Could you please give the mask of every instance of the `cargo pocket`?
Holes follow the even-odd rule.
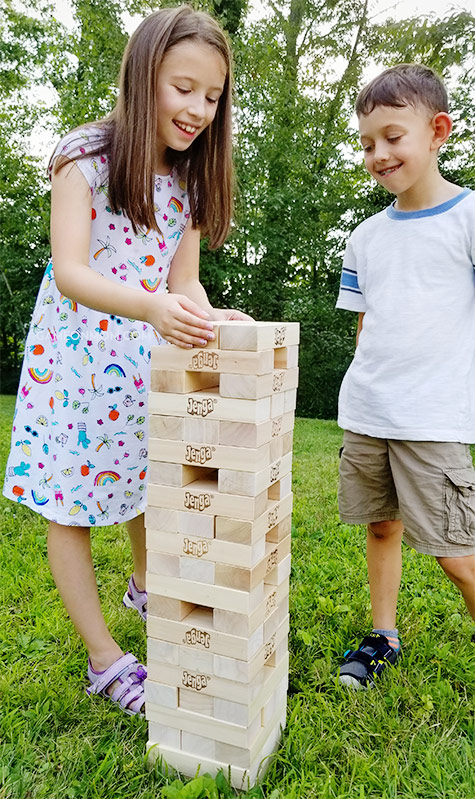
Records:
[[[445,502],[444,535],[447,541],[458,544],[475,545],[475,473],[471,467],[445,470],[445,484],[444,488]]]

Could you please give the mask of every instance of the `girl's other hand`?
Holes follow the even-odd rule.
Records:
[[[167,342],[187,349],[197,346],[203,346],[209,341],[214,339],[213,326],[208,313],[185,295],[170,293],[151,298],[150,309],[146,319],[151,323]]]
[[[245,313],[235,309],[213,309],[213,318],[217,321],[255,321],[252,317]]]

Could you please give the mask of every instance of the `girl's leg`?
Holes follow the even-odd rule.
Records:
[[[368,525],[367,542],[367,563],[374,629],[396,629],[396,613],[398,593],[401,579],[402,562],[401,545],[404,526],[400,520],[392,520],[371,523]]]
[[[107,668],[119,658],[123,653],[112,637],[106,625],[100,605],[91,552],[89,528],[64,526],[50,521],[48,539],[48,553],[50,566],[54,580],[67,611],[77,631],[87,648],[93,668],[98,672]]]
[[[468,555],[460,557],[436,557],[439,563],[450,580],[458,587],[462,594],[471,617],[475,620],[475,555]]]
[[[144,515],[142,514],[127,522],[127,528],[130,540],[132,554],[134,566],[134,571],[133,575],[135,584],[139,591],[145,591],[146,559],[145,531],[144,520]]]

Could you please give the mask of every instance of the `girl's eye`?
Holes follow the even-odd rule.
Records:
[[[210,104],[217,104],[218,102],[218,98],[216,98],[208,97],[207,100]]]
[[[190,89],[182,87],[176,86],[177,91],[182,94],[188,94],[190,91]]]
[[[394,137],[389,137],[388,140],[391,143],[396,143],[400,138],[400,136],[396,136]]]

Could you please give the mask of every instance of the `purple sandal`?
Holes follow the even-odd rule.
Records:
[[[131,653],[125,653],[107,669],[99,672],[93,669],[90,660],[88,660],[88,677],[91,684],[86,690],[88,695],[100,695],[118,705],[129,715],[144,715],[143,709],[145,704],[144,687],[143,683],[147,676],[146,670]],[[109,695],[107,688],[117,680],[118,684]]]
[[[128,589],[124,595],[123,600],[123,604],[128,608],[136,609],[143,620],[146,620],[147,614],[147,591],[139,591],[136,586],[133,574],[128,582]]]

